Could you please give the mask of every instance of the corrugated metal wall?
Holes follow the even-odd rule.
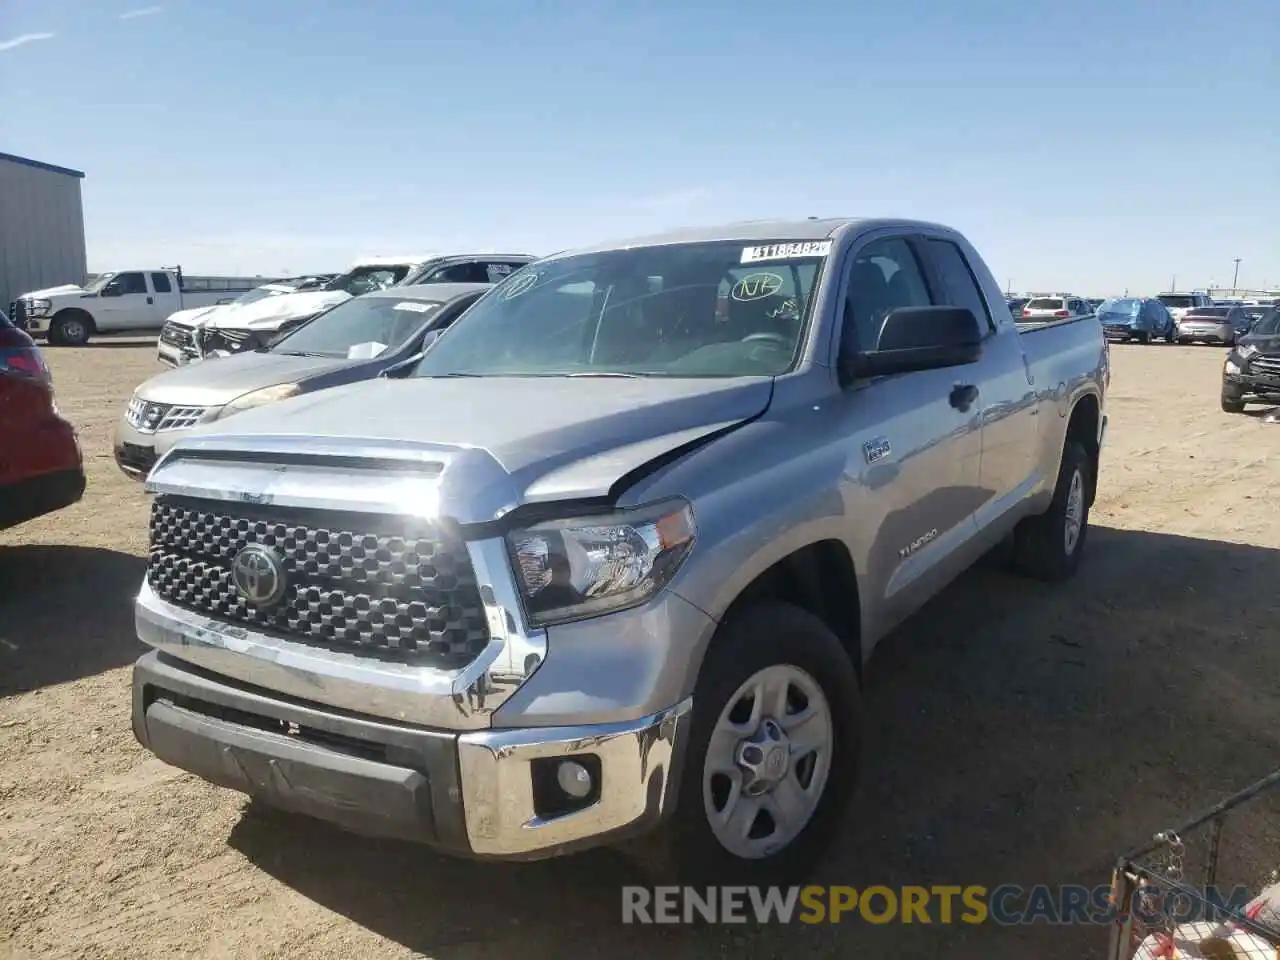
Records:
[[[67,283],[84,283],[87,271],[86,249],[80,179],[76,176],[0,157],[0,309],[5,309],[16,296],[31,290]]]

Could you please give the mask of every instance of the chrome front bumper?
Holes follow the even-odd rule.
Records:
[[[493,730],[455,734],[338,713],[243,686],[152,651],[135,664],[133,683],[133,727],[138,740],[162,760],[279,808],[316,817],[359,833],[424,843],[452,854],[493,859],[540,859],[642,832],[659,824],[674,804],[692,701],[628,722],[569,727]],[[593,771],[593,793],[570,812],[546,807],[546,793],[536,785],[535,765],[543,764],[542,774],[568,759]]]

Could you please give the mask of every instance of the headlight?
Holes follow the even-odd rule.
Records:
[[[1224,372],[1227,374],[1235,375],[1241,373],[1241,367],[1229,358],[1225,361]]]
[[[48,299],[37,299],[30,301],[30,314],[34,316],[45,316],[52,310],[52,302]]]
[[[668,500],[644,507],[602,516],[567,519],[538,524],[508,533],[507,542],[531,626],[543,626],[601,615],[641,604],[661,590],[672,578],[694,545],[695,527],[691,507],[684,500]]]
[[[249,392],[238,397],[224,406],[215,419],[219,419],[260,406],[289,398],[299,393],[300,389],[297,383],[287,383],[272,386]]]

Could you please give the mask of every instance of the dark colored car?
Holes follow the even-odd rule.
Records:
[[[59,415],[55,404],[51,375],[37,346],[26,333],[18,329],[0,311],[0,530],[78,502],[86,486],[81,451],[74,427]]]
[[[1146,344],[1157,338],[1171,343],[1175,341],[1177,325],[1172,316],[1162,302],[1154,298],[1112,298],[1102,302],[1097,309],[1098,316],[1108,340],[1134,341]]]
[[[279,337],[271,344],[223,358],[201,360],[154,376],[138,387],[117,424],[114,449],[117,465],[132,478],[143,480],[160,455],[189,430],[274,401],[375,377],[420,352],[429,338],[444,330],[492,285],[475,283],[433,283],[424,285],[390,287],[345,300]]]
[[[1280,308],[1273,307],[1254,324],[1252,330],[1237,340],[1224,362],[1221,401],[1222,410],[1232,413],[1242,412],[1248,402],[1280,403]]]

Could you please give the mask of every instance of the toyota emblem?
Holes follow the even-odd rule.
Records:
[[[282,559],[270,548],[257,544],[250,544],[236,553],[231,566],[231,577],[237,593],[248,603],[258,607],[266,607],[275,603],[283,596],[286,586],[285,570]]]

